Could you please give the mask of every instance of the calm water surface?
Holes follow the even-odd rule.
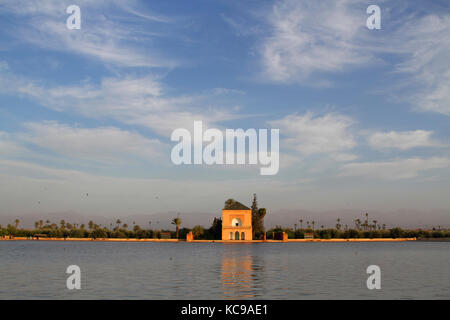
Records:
[[[138,243],[28,242],[0,242],[0,299],[450,299],[450,242],[354,243],[283,243],[270,244],[172,243]],[[380,266],[382,274],[382,290],[368,290],[366,286],[366,267],[374,264]],[[66,268],[70,265],[77,265],[81,267],[82,289],[69,291],[66,287]]]

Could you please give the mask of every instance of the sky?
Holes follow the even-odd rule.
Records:
[[[335,1],[261,0],[118,1],[112,0],[2,0],[0,9],[0,223],[10,223],[10,217],[44,216],[49,215],[65,217],[80,215],[111,218],[179,213],[188,220],[190,215],[219,216],[225,200],[231,197],[249,206],[253,193],[257,193],[260,206],[266,207],[274,223],[292,223],[297,218],[313,219],[316,214],[324,225],[333,225],[337,215],[353,214],[378,213],[387,223],[410,224],[437,224],[450,226],[450,9],[449,1],[379,1],[339,0]],[[191,130],[195,120],[203,122],[205,127],[220,129],[280,129],[280,168],[276,175],[260,176],[260,165],[174,165],[171,160],[171,133],[179,127]],[[381,8],[381,30],[369,30],[366,25],[368,6],[376,4]],[[81,9],[81,29],[68,30],[66,7],[75,4]]]

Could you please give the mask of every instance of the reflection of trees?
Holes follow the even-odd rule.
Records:
[[[259,278],[262,267],[255,264],[254,257],[251,255],[241,255],[236,252],[229,252],[226,249],[222,258],[222,270],[221,268],[222,285],[225,299],[243,299],[254,298],[260,295],[261,286]]]

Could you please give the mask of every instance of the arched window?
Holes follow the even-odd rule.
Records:
[[[239,240],[239,233],[237,230],[235,233],[235,240]]]
[[[241,219],[237,218],[234,218],[232,221],[232,226],[234,227],[238,227],[242,226],[242,222]]]
[[[243,231],[241,234],[241,240],[245,240],[245,234]]]
[[[233,232],[230,232],[230,238],[228,239],[233,240]]]

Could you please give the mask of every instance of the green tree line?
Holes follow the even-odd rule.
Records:
[[[178,216],[171,220],[171,224],[175,226],[175,230],[143,228],[134,222],[132,227],[118,219],[108,227],[97,224],[93,221],[89,221],[87,225],[83,224],[71,223],[61,220],[59,224],[53,223],[49,220],[45,221],[41,220],[35,222],[34,229],[29,229],[19,228],[20,220],[16,219],[13,224],[9,224],[5,227],[0,225],[0,237],[6,237],[10,236],[17,237],[35,237],[36,235],[45,236],[51,238],[134,238],[138,239],[157,238],[161,238],[163,234],[170,234],[170,238],[177,239],[186,239],[186,235],[192,230],[196,239],[221,239],[222,220],[218,218],[214,218],[211,227],[207,229],[202,226],[196,226],[192,229],[188,228],[181,228],[182,222],[181,218]],[[148,225],[151,226],[151,221]]]
[[[301,239],[305,238],[305,234],[313,234],[313,237],[319,239],[339,239],[362,238],[450,238],[450,230],[434,230],[412,229],[404,229],[397,227],[391,229],[379,230],[366,230],[366,231],[354,229],[349,229],[341,230],[334,228],[327,228],[316,230],[309,228],[299,229],[295,230],[291,228],[284,228],[277,226],[267,231],[267,239],[271,239],[274,238],[281,241],[282,236],[282,232],[286,232],[289,239]]]

